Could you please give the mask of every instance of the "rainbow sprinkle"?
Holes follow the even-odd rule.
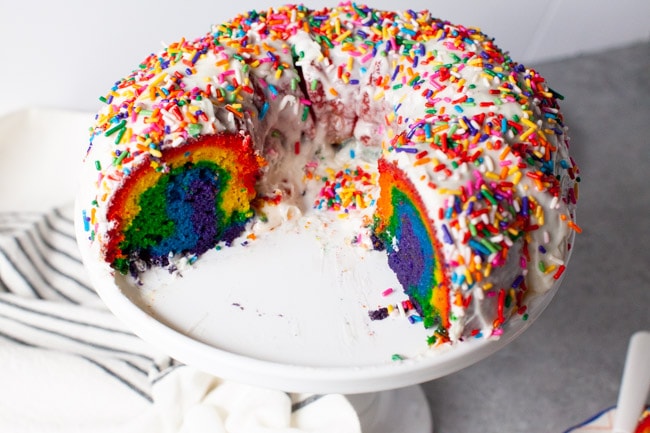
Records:
[[[359,166],[353,168],[349,167],[336,171],[332,169],[326,169],[326,175],[319,179],[323,184],[317,200],[314,204],[314,209],[324,209],[346,213],[356,210],[361,210],[374,206],[376,199],[373,194],[377,186],[377,173],[371,173]]]

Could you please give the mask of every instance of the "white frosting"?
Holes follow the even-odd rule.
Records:
[[[271,24],[260,19],[247,28],[228,24],[215,27],[221,45],[210,45],[211,35],[186,47],[169,46],[166,54],[173,59],[167,66],[150,57],[147,68],[130,76],[134,83],[112,91],[112,101],[98,114],[98,124],[87,157],[89,167],[100,166],[96,205],[88,210],[93,237],[103,237],[112,223],[104,218],[112,192],[118,189],[131,168],[155,159],[166,147],[182,145],[189,136],[244,131],[252,136],[255,147],[268,163],[257,191],[264,197],[282,197],[279,204],[266,203],[250,228],[256,236],[311,212],[321,183],[305,180],[307,173],[323,176],[327,170],[366,164],[380,157],[397,164],[407,174],[427,208],[429,217],[438,234],[448,231],[451,239],[439,238],[446,272],[450,278],[452,326],[449,330],[451,341],[461,338],[466,327],[490,333],[496,316],[498,287],[508,292],[512,283],[521,275],[530,291],[543,293],[552,286],[558,274],[548,271],[565,264],[572,236],[573,198],[575,168],[568,155],[567,140],[550,92],[542,81],[534,94],[521,88],[538,75],[506,61],[491,60],[501,55],[483,34],[409,13],[393,17],[395,21],[382,23],[383,36],[371,46],[363,39],[348,40],[342,36],[378,32],[369,17],[349,19],[353,6],[346,5],[311,13],[324,18],[319,28],[339,28],[327,44],[316,40],[322,33],[306,32],[302,9],[289,8],[278,11],[287,38],[264,38],[259,35]],[[440,209],[452,208],[458,189],[504,181],[512,183],[505,193],[514,195],[513,207],[521,206],[521,196],[533,203],[531,223],[541,226],[512,240],[501,232],[491,234],[487,240],[492,244],[506,244],[509,255],[487,272],[498,252],[482,258],[467,241],[479,223],[497,228],[499,219],[515,218],[495,205],[475,204],[488,210],[479,216],[472,216],[466,199],[451,228],[447,218],[439,218]],[[446,150],[435,140],[454,131],[459,137],[469,130],[488,131],[475,142],[465,145],[465,158]],[[136,150],[137,139],[143,142],[152,125],[151,116],[133,114],[157,112],[165,129],[153,150]],[[559,179],[555,194],[526,173],[539,173],[542,162]],[[414,38],[411,51],[385,48],[396,43],[396,34],[405,40],[417,32],[438,31],[446,30],[428,38]],[[363,225],[372,215],[372,207],[348,217],[364,233],[362,245],[369,248],[369,229]],[[129,138],[115,143],[117,133],[105,134],[121,121],[116,114],[125,113]],[[166,104],[164,95],[182,88],[183,104]],[[134,159],[115,164],[116,155],[127,151]],[[484,276],[479,282],[464,277],[479,268]],[[454,302],[457,292],[470,301],[467,307]],[[339,151],[330,144],[353,139]],[[525,154],[512,149],[525,142]],[[241,43],[229,45],[234,39],[247,41],[244,50]],[[523,259],[524,238],[530,258]],[[406,139],[403,144],[393,142],[400,134]],[[519,126],[502,129],[508,120]],[[481,126],[474,117],[487,115]],[[366,193],[379,197],[378,189]],[[190,118],[197,127],[186,126]],[[528,140],[536,136],[539,145]]]

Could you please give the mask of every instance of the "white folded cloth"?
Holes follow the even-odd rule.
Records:
[[[280,432],[317,432],[360,433],[360,423],[356,412],[345,396],[336,394],[321,395],[293,394],[226,381],[177,362],[131,333],[105,307],[89,283],[79,256],[74,234],[72,205],[45,212],[0,212],[0,432],[121,432],[183,432],[245,433]]]

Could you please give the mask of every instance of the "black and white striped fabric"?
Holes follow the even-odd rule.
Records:
[[[19,432],[295,432],[305,431],[360,432],[359,421],[353,408],[343,396],[288,395],[282,392],[227,382],[178,363],[132,334],[107,310],[89,283],[79,256],[74,234],[73,209],[71,204],[46,213],[0,213],[0,431]]]

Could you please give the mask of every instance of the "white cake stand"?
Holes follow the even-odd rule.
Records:
[[[428,331],[421,325],[398,315],[381,321],[370,321],[369,310],[405,299],[393,274],[387,267],[385,253],[339,246],[340,240],[324,240],[321,233],[305,229],[302,224],[287,224],[267,234],[263,240],[207,253],[189,268],[174,276],[162,269],[147,271],[139,283],[130,277],[116,275],[99,258],[96,244],[91,244],[82,224],[77,224],[77,234],[83,259],[95,288],[110,310],[139,336],[184,363],[226,379],[290,392],[345,393],[360,415],[365,432],[431,432],[432,423],[426,398],[417,384],[453,373],[479,361],[505,346],[523,332],[541,313],[551,300],[559,283],[550,292],[530,300],[526,320],[517,315],[508,322],[499,338],[474,338],[452,346],[432,349],[427,346]],[[382,294],[388,288],[397,288],[389,296]]]
[[[542,312],[551,300],[559,284],[546,294],[530,301],[527,322],[516,316],[508,322],[500,339],[478,339],[434,352],[426,349],[427,331],[398,318],[375,322],[368,321],[367,311],[400,299],[397,291],[387,298],[380,294],[388,287],[399,287],[380,253],[350,261],[332,251],[323,259],[322,242],[292,233],[261,243],[252,242],[243,254],[237,255],[226,250],[203,257],[182,278],[172,279],[163,272],[149,274],[146,286],[140,287],[126,278],[116,278],[98,258],[96,246],[89,243],[80,223],[77,232],[81,253],[93,284],[108,307],[138,335],[180,361],[224,378],[287,391],[346,394],[359,414],[365,433],[423,433],[432,431],[430,413],[426,399],[418,384],[455,372],[481,360],[505,346],[523,332]],[[92,115],[54,110],[28,110],[0,118],[0,145],[4,162],[0,174],[1,206],[10,211],[42,211],[66,202],[78,190],[77,158],[70,158],[69,142],[85,144]],[[39,179],[48,179],[48,189],[31,174],[39,172]],[[401,355],[405,360],[392,362],[393,354]],[[88,203],[89,198],[82,195],[77,199],[82,203]]]

